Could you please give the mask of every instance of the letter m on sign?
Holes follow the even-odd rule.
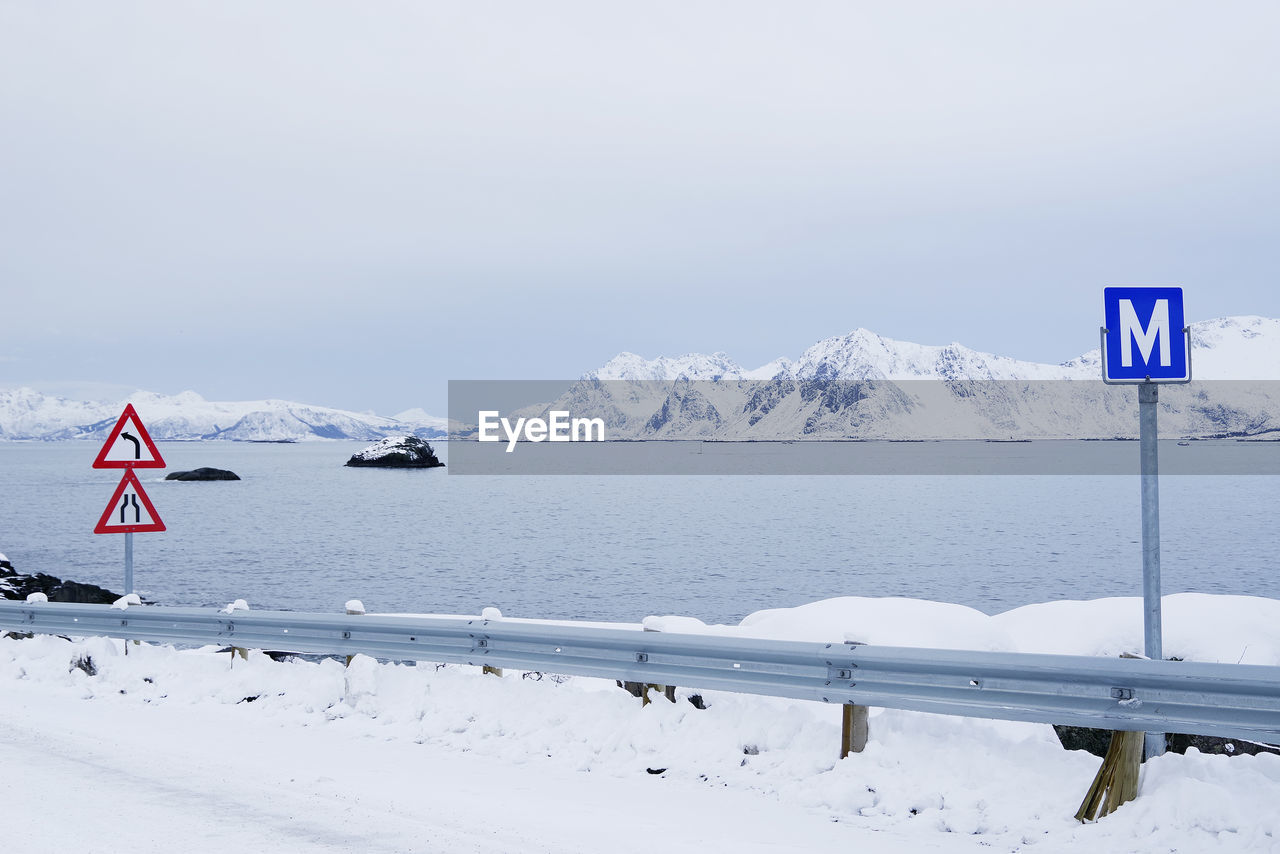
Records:
[[[1190,359],[1185,327],[1182,289],[1175,287],[1115,287],[1104,289],[1103,380],[1109,382],[1187,382],[1190,378]]]

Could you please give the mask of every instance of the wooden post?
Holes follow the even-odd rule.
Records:
[[[1107,753],[1075,817],[1078,821],[1083,822],[1106,816],[1137,796],[1140,767],[1144,757],[1144,749],[1148,734],[1140,731],[1113,731]],[[1121,653],[1121,658],[1140,658],[1132,653]]]
[[[651,703],[650,692],[657,691],[669,701],[673,703],[676,702],[675,693],[675,686],[652,683],[645,683],[628,681],[618,683],[631,694],[642,699],[642,705],[647,705]]]
[[[221,613],[231,615],[240,610],[249,610],[247,602],[242,599],[237,599],[221,609]],[[234,666],[234,661],[237,656],[244,660],[248,660],[248,649],[232,645],[231,656],[232,666]]]
[[[1139,770],[1143,755],[1145,733],[1140,731],[1114,731],[1108,751],[1075,817],[1082,822],[1105,816],[1116,810],[1121,805],[1137,797]]]
[[[500,610],[496,607],[491,606],[482,608],[481,617],[486,623],[491,620],[501,620],[502,616]],[[482,665],[482,675],[493,675],[499,677],[503,676],[503,668],[487,665]]]
[[[659,684],[617,680],[617,684],[622,687],[634,696],[642,699],[642,705],[647,705],[651,702],[649,694],[650,690],[656,690],[672,703],[676,702],[675,693],[675,686]],[[645,626],[642,631],[649,632],[658,630]]]
[[[858,753],[863,751],[866,745],[868,737],[868,721],[869,707],[848,703],[842,706],[842,725],[840,758],[844,759],[851,753]]]

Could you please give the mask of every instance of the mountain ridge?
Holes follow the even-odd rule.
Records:
[[[711,354],[689,353],[674,357],[661,356],[651,360],[625,350],[580,379],[588,380],[672,381],[684,378],[694,381],[719,381],[735,379],[772,380],[779,372],[797,379],[819,378],[905,380],[909,379],[968,380],[1009,380],[1092,379],[1100,377],[1100,355],[1097,347],[1060,364],[1038,363],[975,350],[955,341],[945,345],[926,345],[889,338],[860,327],[847,334],[828,337],[807,348],[798,358],[780,357],[754,370],[744,368],[722,351]],[[1280,379],[1280,319],[1241,314],[1192,323],[1193,367],[1198,378],[1221,380],[1249,379],[1254,380]],[[1252,372],[1241,372],[1239,363],[1250,365]]]
[[[782,441],[798,439],[1079,438],[1132,437],[1137,427],[1131,389],[1102,384],[1098,349],[1053,366],[977,351],[960,344],[924,345],[887,338],[862,328],[817,342],[794,360],[784,357],[755,370],[744,369],[723,353],[687,355],[650,360],[625,352],[584,376],[553,407],[602,418],[612,439],[695,439]],[[1193,375],[1200,380],[1254,380],[1170,387],[1161,395],[1161,430],[1183,436],[1268,435],[1280,432],[1280,383],[1265,383],[1280,379],[1280,319],[1238,315],[1191,324]]]
[[[1059,380],[1098,380],[1101,370],[1097,348],[1055,366],[976,351],[960,343],[925,345],[893,339],[861,328],[814,343],[797,358],[781,357],[754,369],[745,369],[723,352],[648,359],[625,351],[581,377],[556,406],[606,414],[612,438],[835,438],[933,435],[906,420],[913,413],[930,412],[935,419],[946,417],[975,437],[1002,437],[1027,425],[1034,393],[1015,387],[1018,383]],[[114,403],[79,401],[20,388],[0,390],[0,440],[104,439],[125,403],[133,403],[156,440],[306,441],[336,439],[375,441],[393,435],[446,438],[449,421],[412,408],[390,417],[276,399],[211,402],[192,390],[169,395],[137,391]],[[1197,379],[1280,379],[1280,319],[1243,315],[1192,323],[1193,371]],[[1270,432],[1280,426],[1280,404],[1255,391],[1238,400],[1188,403],[1179,419],[1163,422],[1189,434]],[[1075,422],[1041,422],[1034,435],[1081,429],[1088,436],[1125,435],[1129,408],[1081,388],[1061,392],[1061,410],[1080,413]],[[891,385],[913,380],[934,380],[947,394],[930,401]],[[615,381],[632,387],[626,396],[612,396],[607,388]],[[976,391],[972,383],[994,382]]]
[[[277,399],[250,401],[209,401],[194,391],[184,391],[172,396],[139,390],[114,403],[77,401],[23,387],[15,389],[0,389],[0,439],[52,441],[70,439],[105,440],[125,404],[132,404],[142,417],[150,434],[155,440],[185,441],[203,439],[274,442],[343,439],[375,441],[390,436],[413,435],[428,439],[446,436],[446,419],[429,416],[419,410],[402,413],[409,418],[393,418]]]

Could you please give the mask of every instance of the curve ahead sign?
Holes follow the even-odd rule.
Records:
[[[1104,289],[1104,309],[1105,325],[1102,331],[1102,359],[1103,381],[1109,383],[1185,383],[1191,380],[1189,330],[1185,322],[1182,287],[1111,287]]]

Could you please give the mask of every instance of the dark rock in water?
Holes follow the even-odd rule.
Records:
[[[430,468],[445,466],[438,459],[429,443],[415,436],[403,436],[384,439],[354,454],[345,465],[356,467]]]
[[[43,593],[53,602],[63,602],[93,604],[110,604],[121,598],[121,594],[115,593],[95,585],[62,580],[50,575],[42,573],[27,575],[17,573],[7,561],[0,568],[0,598],[12,600],[25,601],[29,594],[38,592]]]
[[[1280,753],[1280,749],[1248,741],[1220,737],[1179,734],[1166,734],[1166,744],[1169,751],[1182,754],[1190,747],[1194,747],[1202,753],[1228,755],[1252,755],[1264,752],[1271,753]],[[1054,725],[1054,728],[1064,748],[1070,750],[1085,750],[1098,757],[1104,757],[1110,744],[1111,730],[1082,727]]]
[[[166,476],[164,480],[191,481],[227,481],[240,480],[239,476],[231,471],[207,467],[202,467],[194,470],[173,472]]]

